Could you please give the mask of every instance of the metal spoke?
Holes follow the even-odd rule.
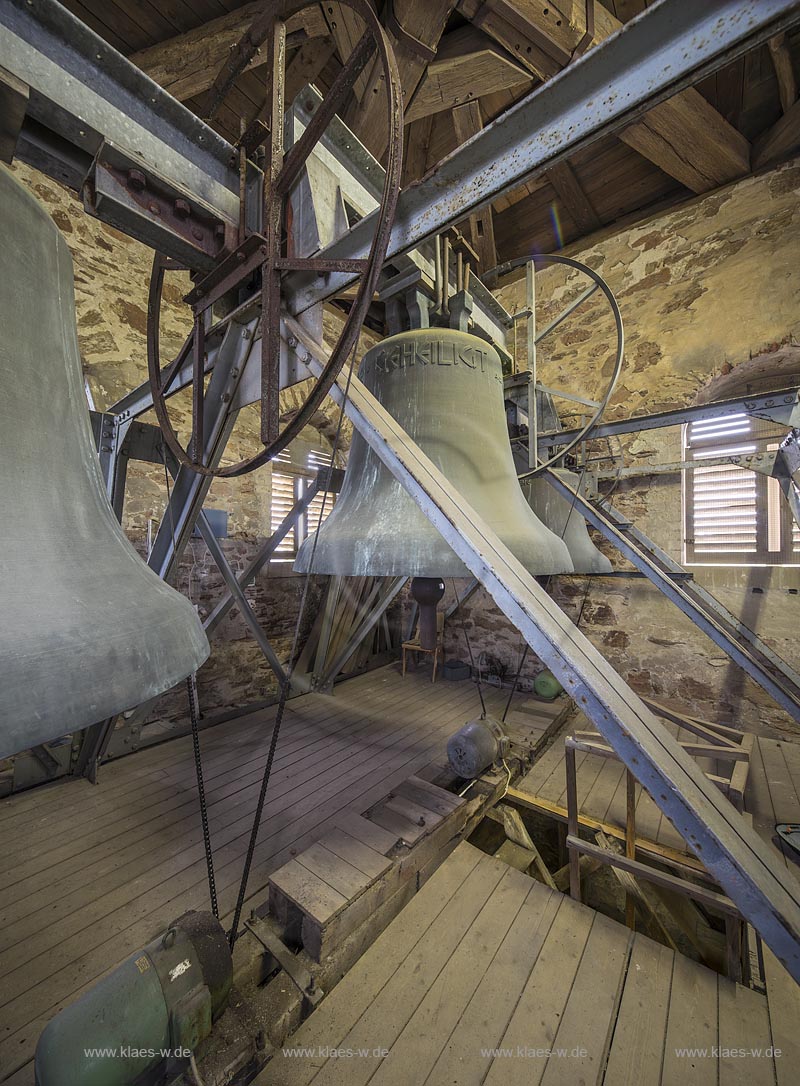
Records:
[[[547,336],[599,289],[599,283],[594,283],[571,303],[551,322],[547,325],[539,332],[535,335],[535,343],[537,344]]]

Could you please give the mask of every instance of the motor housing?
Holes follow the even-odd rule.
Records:
[[[501,723],[492,717],[486,716],[468,722],[448,739],[447,748],[448,761],[454,772],[465,779],[474,779],[490,766],[503,758],[507,747],[508,741]]]
[[[209,913],[190,911],[178,918],[159,937],[131,957],[48,1023],[40,1036],[35,1053],[35,1086],[156,1086],[184,1068],[190,1055],[211,1031],[213,1021],[223,1012],[231,989],[233,964],[226,934],[218,920]]]

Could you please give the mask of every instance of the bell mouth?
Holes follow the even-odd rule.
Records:
[[[435,649],[437,641],[437,617],[436,610],[438,602],[442,599],[445,589],[444,581],[438,577],[413,577],[410,587],[411,596],[417,603],[419,607],[419,638],[421,647],[430,650]]]

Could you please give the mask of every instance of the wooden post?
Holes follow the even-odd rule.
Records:
[[[568,743],[565,748],[565,760],[568,824],[569,835],[574,838],[578,836],[578,808],[575,751]],[[570,894],[576,900],[581,901],[580,866],[580,857],[577,849],[569,846],[570,886]]]
[[[742,977],[741,959],[742,943],[742,922],[740,918],[732,916],[725,916],[727,961],[728,978],[737,983],[741,983]]]
[[[630,771],[626,769],[626,856],[631,859],[636,859],[636,843],[635,812],[636,798],[635,789],[636,781]],[[633,896],[626,893],[626,924],[631,930],[635,930],[635,904]]]

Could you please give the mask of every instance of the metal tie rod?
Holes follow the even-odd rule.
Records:
[[[621,517],[615,522],[616,515],[607,508],[601,508],[578,493],[554,472],[548,469],[541,475],[559,495],[572,504],[585,519],[619,549],[621,553],[669,599],[741,667],[796,720],[800,723],[800,693],[796,674],[751,631],[741,623],[709,593],[687,580],[677,583],[673,574],[687,572],[677,563],[671,559],[644,535]]]
[[[552,670],[689,845],[796,980],[800,981],[800,884],[704,774],[639,697],[612,669],[590,641],[579,631],[487,525],[356,377],[352,376],[346,398],[347,375],[340,375],[330,394],[344,407],[356,428],[484,587],[538,656]],[[306,348],[310,369],[320,373],[326,353],[293,318],[286,318],[287,331]]]

